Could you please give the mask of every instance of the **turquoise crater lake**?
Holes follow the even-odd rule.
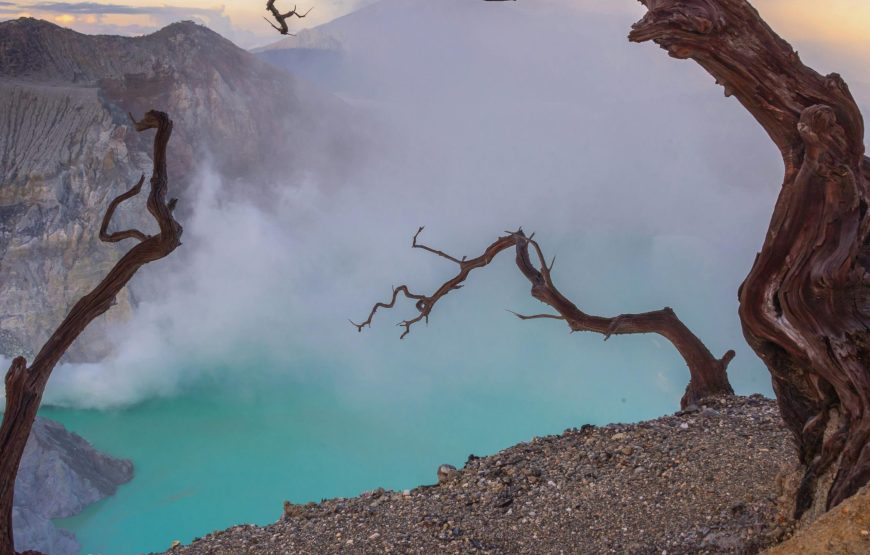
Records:
[[[215,379],[170,398],[156,399],[118,410],[42,409],[43,415],[60,421],[108,453],[135,461],[135,479],[112,497],[58,524],[76,533],[84,554],[121,555],[166,550],[173,540],[188,542],[211,531],[242,523],[268,524],[279,518],[284,500],[300,503],[328,498],[352,496],[377,487],[404,489],[435,481],[437,466],[443,462],[461,466],[469,454],[490,454],[515,443],[583,424],[644,419],[675,410],[680,394],[655,390],[655,375],[638,374],[615,387],[612,372],[592,376],[581,370],[567,376],[559,365],[548,365],[545,356],[540,367],[518,379],[514,372],[492,373],[482,380],[436,380],[423,389],[410,375],[406,384],[393,373],[385,382],[372,385],[372,378],[335,380],[341,369],[323,369],[303,377],[296,373],[229,384]],[[651,365],[675,363],[678,376],[680,362],[668,354]],[[446,373],[464,373],[461,363]]]
[[[505,307],[528,313],[542,310],[507,256],[442,302],[428,324],[420,323],[404,341],[394,323],[414,312],[412,304],[379,314],[372,328],[360,334],[345,318],[365,313],[388,289],[378,274],[361,285],[355,274],[336,273],[336,283],[320,286],[319,275],[285,284],[287,271],[269,271],[281,280],[227,294],[226,287],[201,287],[199,304],[184,290],[157,307],[142,306],[140,313],[154,317],[122,328],[121,358],[94,366],[59,367],[52,378],[41,415],[60,421],[106,453],[134,460],[136,476],[113,496],[58,524],[76,534],[86,555],[128,555],[167,550],[175,539],[184,542],[241,523],[269,524],[281,516],[283,500],[299,503],[356,495],[378,487],[400,490],[435,482],[437,466],[446,462],[461,468],[469,454],[487,455],[531,438],[586,424],[639,421],[676,411],[689,376],[683,360],[667,341],[656,335],[616,336],[605,342],[599,334],[570,333],[563,321],[547,320],[523,322],[504,311]],[[730,348],[738,350],[728,372],[737,393],[770,393],[769,375],[742,339],[734,305],[731,273],[709,270],[678,248],[652,251],[635,238],[610,236],[606,242],[589,235],[553,240],[552,252],[567,253],[559,262],[565,292],[593,313],[610,314],[664,306],[664,299],[685,299],[672,307],[718,356]],[[447,270],[438,267],[416,271],[413,281],[429,291]],[[204,274],[232,282],[232,269],[259,266],[235,263]]]

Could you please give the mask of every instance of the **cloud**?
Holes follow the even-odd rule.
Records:
[[[134,322],[117,328],[118,354],[99,365],[63,366],[52,379],[45,401],[61,405],[106,407],[179,392],[205,382],[233,384],[318,374],[360,397],[425,395],[435,390],[492,392],[492,383],[503,383],[512,390],[572,392],[572,403],[602,406],[601,398],[646,403],[645,392],[687,382],[686,368],[673,347],[650,336],[618,337],[606,343],[591,334],[572,334],[559,322],[520,323],[503,310],[541,311],[508,254],[472,276],[466,286],[443,300],[428,323],[400,342],[393,323],[415,313],[410,302],[378,316],[372,329],[359,334],[346,320],[364,318],[374,302],[386,299],[392,286],[407,282],[415,291],[431,292],[456,270],[449,262],[408,248],[412,232],[425,224],[424,242],[457,256],[475,256],[506,229],[536,231],[548,254],[557,255],[555,275],[562,291],[590,313],[609,315],[672,306],[717,354],[738,347],[740,364],[734,364],[734,384],[741,392],[767,390],[768,374],[742,341],[734,294],[765,232],[782,173],[776,149],[734,100],[726,100],[697,66],[675,63],[656,48],[628,44],[624,37],[633,15],[586,13],[567,0],[545,10],[520,3],[497,7],[485,2],[408,0],[371,8],[339,29],[347,57],[340,69],[317,63],[308,77],[327,84],[330,70],[341,73],[339,92],[365,114],[368,156],[331,187],[313,167],[300,167],[265,210],[255,197],[264,184],[248,184],[243,200],[231,195],[238,187],[203,168],[181,250],[136,276],[142,300]],[[347,131],[319,113],[322,132],[340,136]],[[676,385],[662,406],[675,406],[681,388]]]
[[[181,14],[221,14],[225,11],[223,6],[212,8],[201,8],[186,6],[137,6],[117,4],[103,4],[91,2],[74,3],[62,2],[45,2],[33,4],[18,5],[27,9],[59,13],[78,14],[145,14],[149,15],[168,14],[174,16]]]
[[[246,0],[229,0],[206,7],[191,4],[183,5],[146,5],[111,2],[0,2],[0,19],[23,16],[41,17],[83,33],[133,35],[150,33],[172,22],[191,19],[206,25],[243,47],[249,48],[273,42],[280,37],[261,19],[265,15],[264,4],[250,2]],[[314,9],[305,20],[294,21],[295,29],[301,29],[321,24],[372,3],[377,0],[312,0],[310,4]],[[279,4],[285,2],[292,6],[288,0],[282,0]]]

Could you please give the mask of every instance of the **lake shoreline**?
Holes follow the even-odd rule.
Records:
[[[113,457],[97,450],[86,440],[77,434],[68,430],[60,423],[39,416],[35,421],[20,464],[16,481],[12,516],[16,549],[20,551],[34,550],[55,555],[73,555],[81,550],[74,534],[57,525],[54,521],[80,514],[88,507],[115,494],[118,488],[134,479],[134,469],[132,461]]]
[[[333,553],[435,552],[528,553],[554,552],[679,553],[754,553],[778,542],[791,531],[788,522],[779,511],[779,477],[796,464],[796,454],[774,401],[755,395],[713,398],[690,410],[634,424],[589,425],[519,444],[487,457],[470,456],[463,469],[442,468],[437,477],[440,483],[399,492],[380,489],[352,498],[341,498],[303,505],[286,504],[280,520],[268,526],[240,525],[171,549],[170,553],[182,555],[302,552]]]

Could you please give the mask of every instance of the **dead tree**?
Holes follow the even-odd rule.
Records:
[[[267,0],[266,9],[270,12],[272,16],[278,24],[277,26],[264,17],[265,20],[278,32],[283,35],[296,36],[288,32],[290,31],[286,20],[294,16],[299,19],[304,18],[308,15],[313,8],[309,8],[309,10],[304,13],[299,13],[296,6],[290,11],[282,15],[274,5],[275,0]]]
[[[845,82],[837,73],[824,76],[803,64],[796,52],[765,23],[756,10],[745,0],[641,0],[650,11],[634,25],[629,38],[634,42],[654,41],[676,59],[694,59],[752,114],[781,152],[786,172],[764,244],[739,292],[741,322],[746,340],[768,366],[783,418],[796,438],[804,475],[795,497],[797,518],[814,505],[820,510],[832,508],[870,481],[870,306],[870,217],[868,213],[870,161],[865,155],[863,118]]]
[[[108,227],[116,207],[122,202],[138,194],[144,181],[144,175],[132,189],[114,199],[109,205],[101,224],[100,239],[106,242],[118,242],[125,239],[134,239],[139,242],[121,258],[95,288],[77,302],[28,366],[24,357],[15,357],[5,377],[6,405],[0,430],[0,555],[15,555],[11,517],[15,481],[20,461],[48,380],[55,366],[73,342],[92,321],[113,306],[116,296],[142,266],[150,262],[166,257],[180,245],[182,226],[172,217],[176,199],[166,200],[167,190],[166,150],[172,129],[172,122],[164,112],[150,111],[139,121],[132,121],[137,131],[155,129],[151,190],[146,205],[159,226],[159,234],[149,235],[134,229],[109,234]]]
[[[586,314],[559,292],[552,280],[553,263],[547,264],[542,249],[533,235],[528,237],[520,230],[498,238],[478,257],[471,259],[459,259],[417,242],[422,226],[413,237],[412,246],[433,253],[458,265],[460,271],[429,296],[414,293],[405,285],[394,288],[389,302],[375,304],[366,320],[359,324],[351,322],[360,331],[371,323],[379,308],[393,308],[400,294],[414,301],[419,314],[415,318],[399,323],[405,329],[400,338],[406,337],[415,323],[427,321],[436,303],[451,291],[461,288],[472,270],[486,266],[502,251],[515,246],[517,268],[531,284],[531,296],[555,309],[556,314],[521,315],[514,313],[521,319],[553,319],[564,320],[573,332],[587,331],[604,335],[605,341],[614,335],[646,333],[657,333],[670,341],[682,356],[690,371],[690,380],[680,403],[683,408],[712,395],[734,394],[727,376],[727,366],[736,354],[731,349],[720,359],[716,359],[698,337],[679,319],[671,308],[638,314],[623,314],[613,317],[604,317]],[[535,267],[529,254],[530,245],[534,250],[539,264]]]

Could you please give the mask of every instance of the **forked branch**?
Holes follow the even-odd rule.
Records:
[[[107,230],[116,209],[122,202],[139,194],[146,175],[143,174],[135,185],[131,189],[115,198],[110,204],[104,216],[99,233],[99,238],[105,242],[117,242],[129,238],[134,238],[140,241],[146,240],[148,236],[142,232],[136,229],[132,229],[108,234]]]
[[[679,351],[689,368],[691,379],[681,402],[683,407],[715,394],[733,394],[727,375],[727,367],[734,356],[734,351],[729,351],[720,359],[715,358],[697,336],[692,333],[670,308],[639,314],[622,314],[612,318],[590,315],[583,312],[559,291],[552,280],[552,263],[547,265],[543,250],[533,236],[526,236],[522,229],[498,238],[478,257],[471,259],[458,259],[439,250],[417,243],[422,226],[413,237],[412,248],[419,248],[451,261],[459,266],[459,272],[430,295],[413,294],[405,284],[395,288],[389,301],[375,304],[367,319],[359,324],[351,322],[360,331],[371,324],[377,310],[394,308],[400,293],[413,300],[419,313],[416,317],[398,323],[405,329],[400,338],[407,336],[414,324],[428,318],[438,301],[452,291],[460,288],[474,269],[485,267],[502,251],[514,247],[517,267],[531,284],[531,295],[555,310],[557,314],[539,314],[530,316],[513,313],[522,320],[541,319],[564,320],[573,332],[586,331],[600,333],[607,339],[614,335],[641,333],[656,333],[668,339]],[[529,250],[531,246],[538,264],[533,263]]]
[[[428,318],[428,311],[423,304],[427,299],[425,296],[411,293],[406,285],[393,288],[392,296],[390,302],[379,302],[374,305],[367,319],[360,324],[350,321],[360,332],[366,326],[370,326],[373,318],[379,308],[389,309],[394,307],[399,294],[404,294],[406,297],[417,301],[416,305],[420,315],[413,320],[401,322],[400,325],[405,326],[406,330],[401,336],[403,339],[410,331],[410,326],[424,318]]]
[[[296,6],[289,12],[281,14],[275,6],[275,0],[267,0],[266,9],[270,12],[272,16],[278,24],[277,26],[266,18],[264,18],[273,28],[283,35],[296,36],[288,32],[289,28],[286,22],[287,19],[294,17],[301,19],[306,17],[313,8],[309,8],[309,10],[304,13],[298,12]]]
[[[423,320],[428,321],[428,316],[438,301],[452,290],[459,289],[472,270],[486,266],[492,261],[499,252],[514,245],[514,239],[510,236],[500,238],[486,249],[481,256],[469,260],[464,257],[460,260],[443,252],[418,243],[418,237],[424,228],[420,227],[413,238],[412,247],[428,251],[456,263],[460,269],[457,275],[440,286],[436,292],[429,296],[411,293],[406,284],[394,289],[392,298],[389,304],[381,303],[376,304],[365,321],[359,324],[351,322],[360,332],[364,327],[369,326],[378,308],[393,308],[399,292],[404,292],[406,297],[416,300],[416,307],[419,312],[418,316],[412,319],[403,321],[397,324],[405,328],[401,336],[402,339],[409,334],[412,325]]]

